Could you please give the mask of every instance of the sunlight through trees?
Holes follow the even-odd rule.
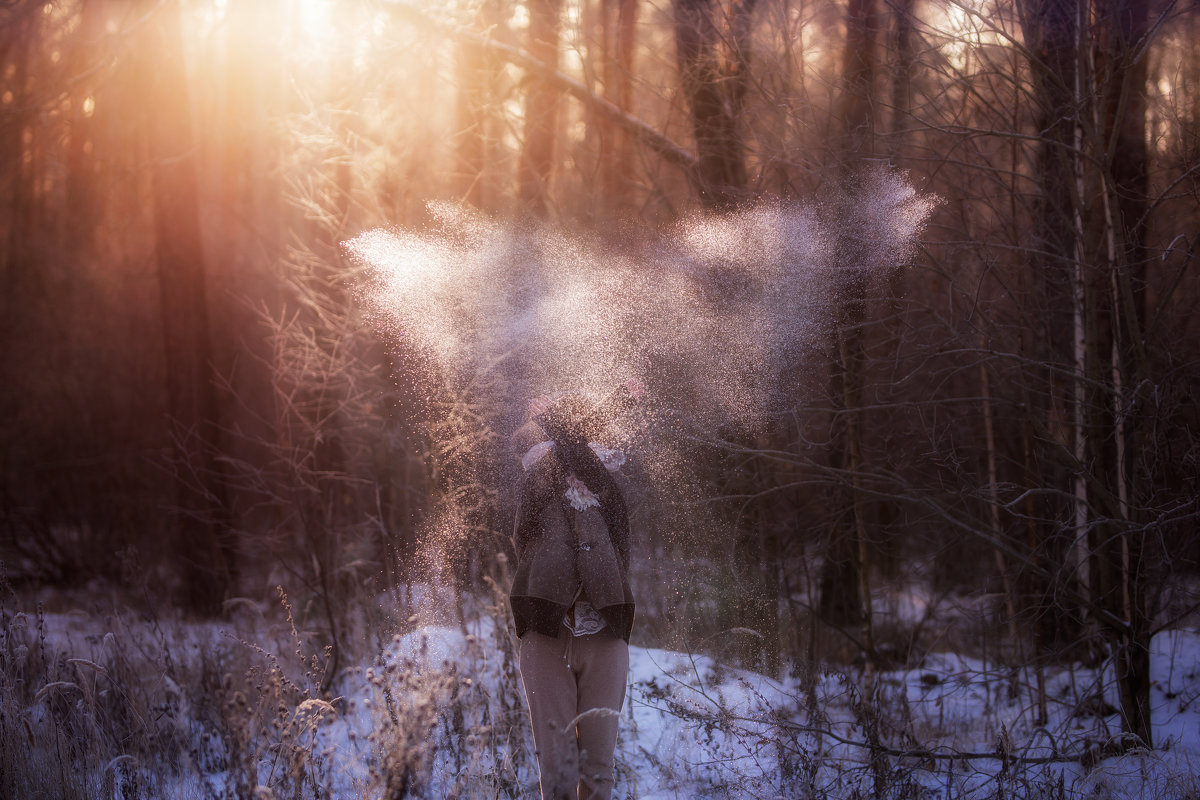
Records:
[[[1065,662],[1109,665],[1122,747],[1152,746],[1150,641],[1158,631],[1195,624],[1200,431],[1200,281],[1200,5],[1159,0],[280,0],[15,0],[0,6],[0,567],[10,587],[140,586],[152,600],[214,618],[282,583],[326,642],[331,665],[355,647],[351,610],[383,592],[402,599],[421,583],[453,587],[456,611],[506,578],[513,509],[504,499],[505,441],[533,393],[642,379],[653,402],[626,434],[656,455],[637,467],[635,578],[646,598],[641,636],[771,672],[817,663],[858,664],[866,674],[918,661],[946,637],[998,661],[1031,687],[1045,718],[1045,670]],[[953,630],[900,618],[895,605],[913,586],[978,612]],[[771,339],[780,319],[804,334]],[[498,327],[529,325],[498,345]]]

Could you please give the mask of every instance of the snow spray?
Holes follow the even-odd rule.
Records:
[[[658,495],[697,492],[678,451],[649,443],[663,432],[749,432],[796,403],[796,388],[787,379],[807,356],[826,351],[838,286],[885,274],[908,258],[937,200],[918,194],[902,175],[883,170],[870,174],[835,201],[807,204],[767,203],[724,214],[689,216],[653,242],[616,247],[570,231],[496,221],[457,205],[430,204],[431,222],[419,230],[375,229],[344,243],[344,249],[368,276],[359,296],[383,335],[416,352],[450,388],[488,387],[480,398],[484,420],[503,437],[523,423],[530,398],[571,390],[600,398],[629,378],[641,379],[647,391],[636,432],[627,425],[624,432],[642,439],[633,450]]]

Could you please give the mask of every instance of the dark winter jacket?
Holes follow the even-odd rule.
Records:
[[[555,447],[525,471],[520,487],[520,503],[515,533],[517,567],[509,599],[519,637],[531,630],[553,637],[559,634],[565,613],[578,599],[589,602],[617,635],[628,642],[636,609],[628,580],[630,550],[628,513],[619,489],[584,438],[558,428],[554,420],[540,417],[541,427],[513,438],[526,443],[552,437]],[[568,475],[575,475],[599,499],[599,505],[579,510],[567,499]]]

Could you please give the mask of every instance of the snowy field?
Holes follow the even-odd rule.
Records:
[[[326,653],[309,651],[303,631],[242,609],[231,623],[193,624],[75,611],[7,610],[3,620],[3,754],[0,759],[2,797],[412,797],[429,798],[536,797],[536,773],[509,630],[498,607],[451,625],[420,625],[380,643],[369,663],[340,664],[331,674]],[[1200,791],[1200,634],[1174,630],[1156,636],[1152,658],[1155,750],[1118,753],[1119,731],[1111,675],[1076,665],[1045,669],[1048,722],[1036,724],[1033,674],[950,653],[930,654],[916,667],[865,675],[859,671],[790,668],[781,680],[723,665],[707,657],[644,647],[632,647],[630,679],[618,742],[616,797],[655,800],[682,798],[1197,798]]]

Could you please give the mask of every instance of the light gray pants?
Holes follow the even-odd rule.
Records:
[[[521,639],[519,655],[521,673],[529,707],[535,746],[539,765],[542,800],[609,800],[614,782],[614,754],[620,710],[624,699],[629,663],[628,644],[607,630],[593,635],[572,637],[565,627],[557,639],[530,631]]]

